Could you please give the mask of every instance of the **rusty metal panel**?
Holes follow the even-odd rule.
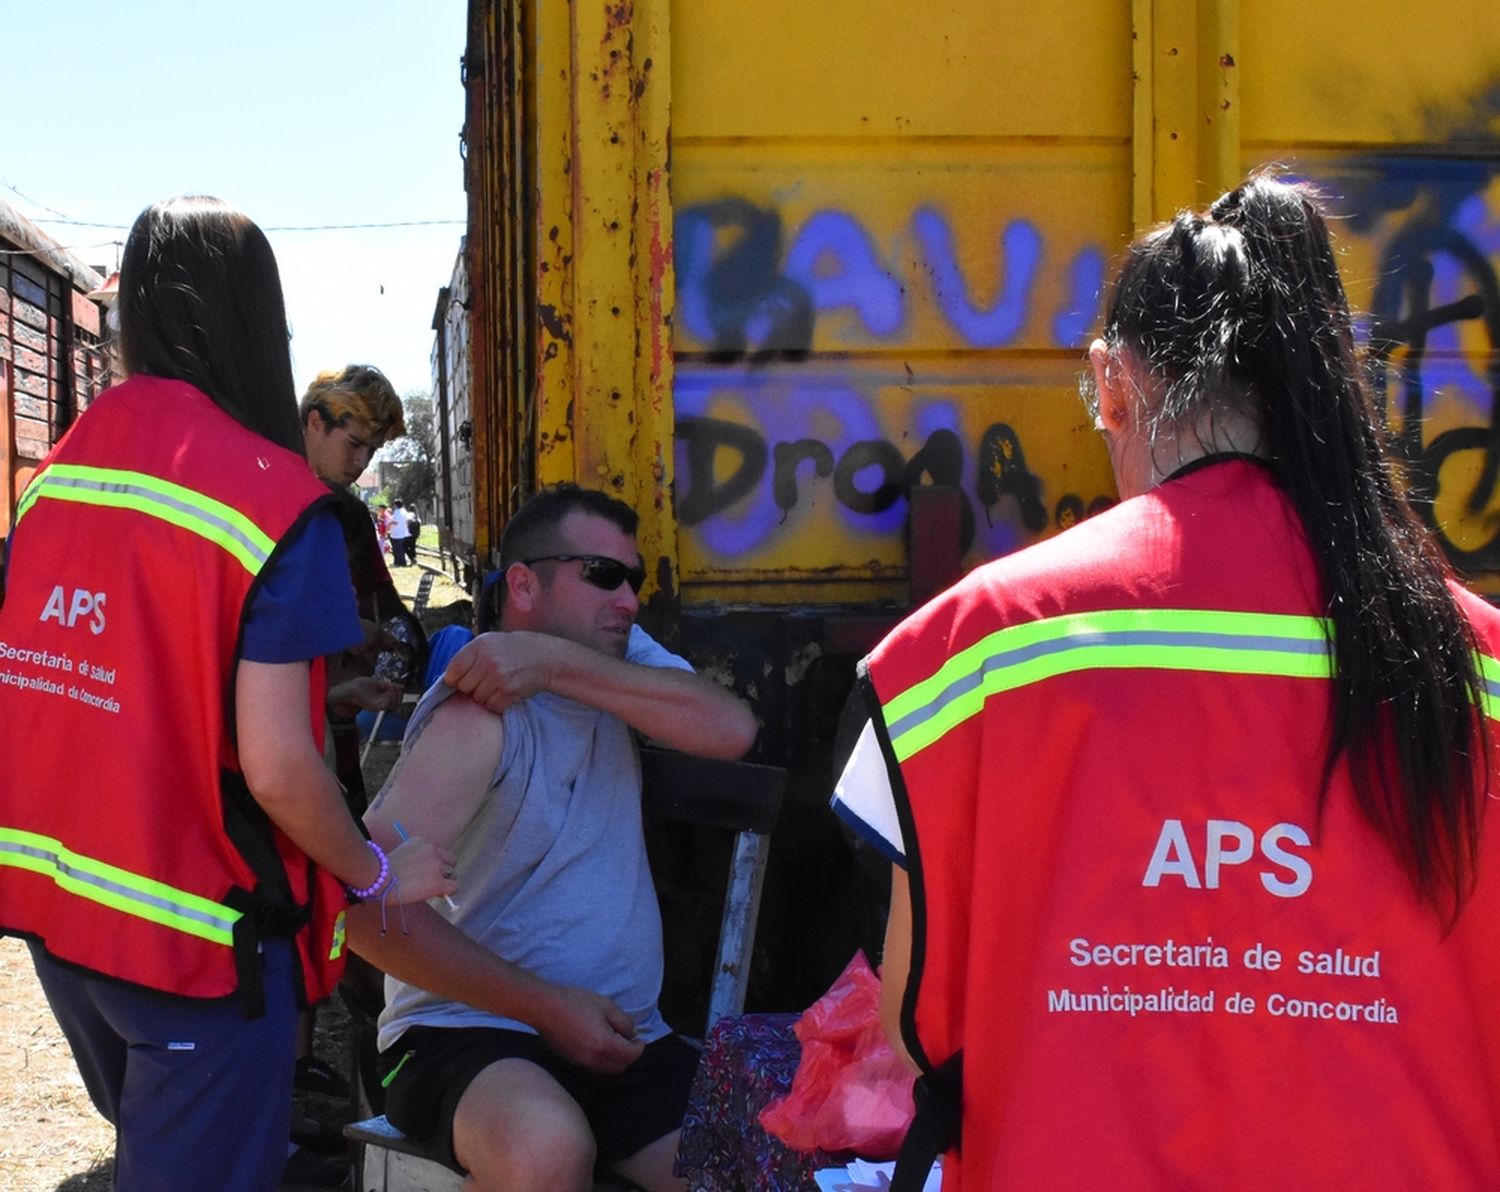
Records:
[[[471,0],[464,68],[466,111],[464,131],[465,181],[469,199],[466,257],[470,303],[467,313],[469,366],[457,375],[467,382],[474,443],[468,495],[473,510],[472,547],[481,565],[489,559],[504,521],[530,486],[534,451],[529,415],[533,377],[531,324],[536,307],[532,276],[531,240],[525,228],[533,182],[529,161],[531,88],[524,30],[528,5],[510,0]]]
[[[101,319],[99,306],[74,289],[71,293],[71,316],[75,326],[81,331],[86,332],[96,340],[101,334]]]
[[[1239,175],[1240,100],[1239,41],[1240,6],[1237,0],[1132,0],[1134,221],[1139,228],[1170,217],[1180,208],[1204,205],[1236,182]]]
[[[1500,82],[1500,17],[1493,0],[1446,0],[1430,7],[1401,0],[1342,0],[1313,4],[1300,0],[1259,0],[1243,7],[1241,35],[1244,53],[1242,132],[1247,156],[1258,161],[1289,145],[1316,147],[1335,145],[1383,148],[1448,141],[1470,124],[1478,143],[1493,148],[1493,128],[1486,132],[1488,104]]]
[[[535,434],[538,482],[572,480],[611,491],[641,514],[640,540],[654,586],[674,590],[675,527],[668,493],[671,433],[669,326],[671,293],[670,216],[666,195],[670,51],[665,0],[625,0],[612,4],[535,5],[536,146],[537,369]]]
[[[1335,225],[1346,283],[1376,361],[1376,393],[1409,471],[1411,497],[1458,568],[1485,591],[1500,593],[1500,220],[1500,23],[1491,0],[1454,0],[1431,10],[1387,0],[1365,5],[1305,6],[1276,0],[1244,13],[1242,166],[1277,160],[1324,187],[1341,217]]]
[[[769,180],[765,150],[683,147],[676,152],[677,306],[677,501],[684,582],[712,584],[757,575],[904,578],[906,489],[913,483],[957,483],[967,494],[973,530],[966,543],[971,557],[993,557],[1059,524],[1059,513],[1113,496],[1107,461],[1088,424],[1075,387],[1083,338],[1092,326],[1107,260],[1128,238],[1129,164],[1123,148],[1078,148],[1068,159],[1034,146],[965,146],[961,161],[947,145],[910,145],[895,162],[857,153],[783,151]]]
[[[1117,144],[1130,138],[1131,9],[1119,0],[1073,0],[1068,4],[998,3],[993,0],[817,0],[680,0],[672,6],[674,140],[720,137],[760,139],[801,138],[1025,137],[1052,140],[1103,139]]]
[[[689,598],[794,591],[806,602],[880,589],[899,596],[904,564],[902,485],[928,480],[930,458],[958,477],[975,518],[970,561],[1026,543],[1109,493],[1102,457],[1070,412],[1069,382],[1096,305],[1085,298],[1131,230],[1209,200],[1251,166],[1278,159],[1335,192],[1350,290],[1379,359],[1378,388],[1412,472],[1412,493],[1460,567],[1500,590],[1500,282],[1500,168],[1500,29],[1491,0],[1464,0],[1429,12],[1399,2],[1241,5],[1237,0],[1135,0],[1131,6],[1001,6],[788,3],[679,5],[674,9],[674,195],[677,267],[677,497],[684,582]],[[1011,429],[1025,468],[994,484],[985,437],[997,426]],[[1039,495],[1026,513],[1007,486],[1022,476]]]
[[[1114,499],[1108,464],[1076,394],[1076,378],[1109,258],[1129,240],[1132,210],[1130,10],[1105,2],[1060,8],[999,6],[975,0],[928,9],[898,4],[675,5],[673,12],[673,199],[677,288],[674,329],[678,544],[686,599],[762,599],[773,584],[805,603],[905,597],[907,493],[914,484],[957,484],[964,493],[964,555],[972,563],[1035,540]]]
[[[905,488],[956,476],[972,523],[968,562],[1035,541],[1110,498],[1109,471],[1072,391],[1110,260],[1136,228],[1213,197],[1247,168],[1275,158],[1336,192],[1351,292],[1384,363],[1380,393],[1414,472],[1414,493],[1461,567],[1500,578],[1497,517],[1500,298],[1495,149],[1500,138],[1500,31],[1491,0],[1456,0],[1430,12],[1393,0],[1308,6],[1291,0],[1090,0],[1056,7],[955,0],[919,7],[891,0],[667,0],[569,5],[473,0],[470,12],[494,59],[513,57],[506,120],[470,129],[471,176],[476,440],[491,454],[492,483],[476,483],[476,541],[536,482],[565,478],[605,485],[642,509],[653,574],[670,591],[675,564],[685,598],[817,602],[905,597]]]
[[[470,346],[471,326],[469,315],[471,294],[468,271],[464,266],[466,251],[462,246],[446,298],[439,308],[440,326],[434,349],[434,374],[443,400],[442,464],[439,470],[442,514],[449,520],[450,548],[460,555],[471,555],[476,546],[474,505],[470,495],[474,492],[476,467]]]

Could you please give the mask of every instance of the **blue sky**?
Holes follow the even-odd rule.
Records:
[[[321,369],[359,360],[384,369],[400,392],[430,388],[431,317],[439,288],[451,278],[466,215],[459,144],[466,0],[266,0],[234,5],[217,0],[83,0],[20,4],[5,0],[0,18],[7,100],[0,138],[0,196],[88,262],[113,266],[123,230],[49,222],[55,215],[127,226],[148,203],[179,193],[209,193],[235,204],[268,230],[282,271],[299,386]],[[430,227],[273,232],[273,227],[414,221],[459,220]]]

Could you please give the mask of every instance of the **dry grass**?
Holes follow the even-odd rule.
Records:
[[[24,943],[18,939],[0,939],[0,1108],[0,1189],[7,1192],[106,1192],[110,1187],[115,1132],[93,1107],[72,1059],[71,1051],[45,1001]],[[340,1069],[347,1069],[348,1018],[336,999],[319,1013],[315,1051]],[[429,600],[428,629],[456,621],[467,622],[466,593],[447,576],[437,575]],[[395,745],[378,745],[370,754],[366,776],[370,792],[377,791],[396,754]],[[403,568],[392,573],[399,591],[410,603],[422,573],[421,568]],[[301,1108],[325,1121],[337,1120],[337,1108],[311,1099]]]
[[[71,1192],[108,1189],[114,1144],[113,1130],[94,1110],[72,1059],[71,1051],[49,1010],[36,978],[27,948],[20,939],[0,939],[0,1070],[4,1074],[0,1092],[0,1167],[6,1188],[15,1192],[40,1192],[65,1187]]]

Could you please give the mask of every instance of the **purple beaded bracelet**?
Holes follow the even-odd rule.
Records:
[[[356,901],[365,901],[378,895],[387,885],[391,877],[389,862],[384,850],[373,840],[365,840],[368,846],[379,860],[380,870],[374,882],[365,888],[356,888],[346,884],[345,888],[349,896]]]

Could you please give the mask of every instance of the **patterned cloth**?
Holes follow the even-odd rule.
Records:
[[[754,1014],[722,1019],[709,1031],[684,1120],[675,1172],[697,1192],[817,1192],[813,1171],[850,1158],[794,1151],[760,1127],[758,1114],[771,1100],[788,1094],[800,1059],[800,1045],[793,1031],[798,1014]]]

